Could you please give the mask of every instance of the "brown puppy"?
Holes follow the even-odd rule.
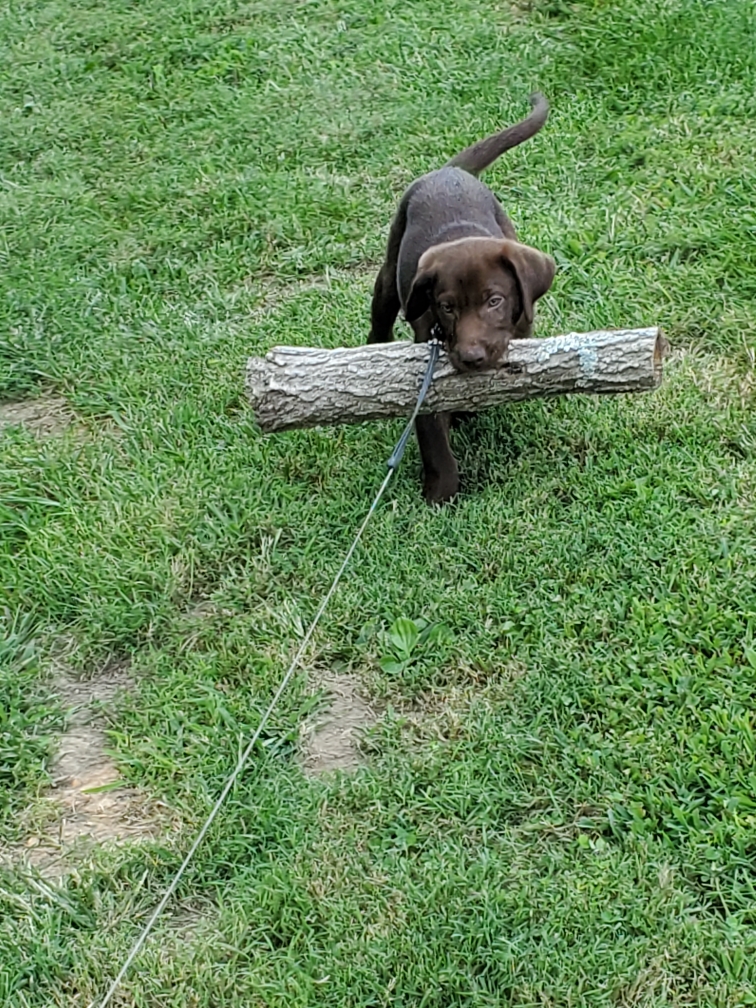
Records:
[[[391,227],[386,258],[374,285],[369,343],[393,340],[393,325],[401,307],[419,342],[427,341],[436,326],[455,366],[458,370],[478,370],[502,366],[510,339],[530,336],[535,302],[550,288],[556,267],[552,258],[517,241],[515,230],[494,194],[475,177],[507,150],[534,135],[547,121],[549,106],[542,94],[531,95],[532,113],[521,122],[466,149],[441,168],[417,179],[404,193]],[[424,468],[424,496],[430,502],[444,502],[455,496],[459,488],[458,468],[449,443],[449,414],[420,416],[415,424]]]

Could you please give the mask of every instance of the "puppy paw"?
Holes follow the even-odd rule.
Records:
[[[450,475],[426,479],[424,483],[423,494],[426,503],[431,504],[442,504],[447,503],[454,499],[459,492],[459,478],[457,474]]]

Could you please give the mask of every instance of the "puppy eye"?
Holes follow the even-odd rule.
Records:
[[[446,314],[449,315],[453,313],[454,309],[453,305],[444,302],[441,306],[442,311]]]
[[[501,295],[493,295],[488,302],[489,307],[494,308],[499,306],[503,303],[504,299]]]

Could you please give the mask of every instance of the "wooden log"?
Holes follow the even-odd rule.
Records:
[[[334,349],[276,347],[263,358],[251,357],[247,366],[247,391],[260,428],[265,432],[406,416],[412,412],[428,360],[428,345],[403,342]],[[643,329],[574,333],[548,338],[511,341],[505,365],[495,370],[463,373],[456,371],[442,350],[422,412],[459,411],[470,412],[513,401],[572,393],[595,394],[636,393],[659,387],[666,342],[657,326]]]

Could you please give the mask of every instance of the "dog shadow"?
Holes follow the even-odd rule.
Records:
[[[537,448],[543,437],[544,418],[540,410],[538,415],[524,411],[520,404],[513,406],[500,406],[481,413],[457,414],[452,422],[451,438],[452,448],[458,460],[462,479],[462,496],[479,493],[489,486],[506,484],[511,476],[513,466],[521,455]]]

